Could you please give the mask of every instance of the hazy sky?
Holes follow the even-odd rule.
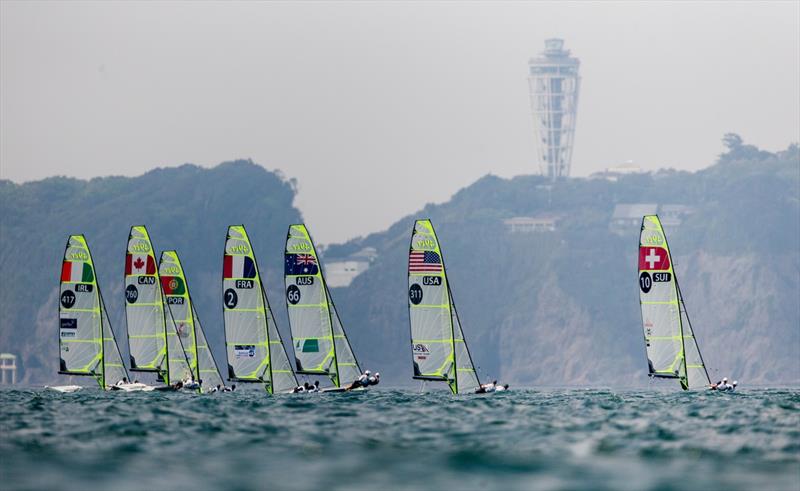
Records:
[[[696,169],[706,166],[722,151],[721,136],[730,130],[764,149],[779,150],[800,138],[800,2],[638,3],[634,2],[518,3],[139,3],[19,2],[1,1],[0,177],[20,182],[51,176],[139,175],[152,168],[190,162],[206,166],[237,158],[248,158],[300,181],[298,204],[318,242],[338,241],[382,229],[428,202],[440,202],[486,173],[507,176],[538,172],[527,81],[527,60],[541,51],[546,37],[561,37],[580,62],[582,79],[572,175],[584,175],[630,160],[647,169],[666,167]]]

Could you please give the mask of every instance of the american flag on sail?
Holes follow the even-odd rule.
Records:
[[[442,266],[440,257],[438,253],[430,251],[411,251],[409,255],[409,273],[420,272],[442,272]]]

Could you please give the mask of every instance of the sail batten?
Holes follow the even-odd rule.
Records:
[[[447,382],[453,393],[469,392],[479,387],[480,383],[471,358],[452,297],[452,293],[448,282],[441,248],[432,224],[429,220],[417,220],[413,229],[409,251],[408,274],[408,301],[411,336],[413,375],[415,379]]]
[[[707,372],[701,357],[698,344],[687,315],[684,301],[679,288],[670,251],[662,225],[657,215],[643,216],[639,245],[639,256],[638,265],[641,313],[648,364],[648,375],[657,378],[678,378],[684,390],[703,387],[710,383]]]
[[[229,379],[244,382],[263,383],[269,393],[288,392],[298,385],[285,350],[267,297],[251,242],[243,225],[228,227],[223,262],[222,294]]]
[[[287,302],[297,373],[327,376],[335,387],[339,387],[357,378],[362,372],[348,340],[339,316],[326,283],[316,249],[307,229],[303,223],[289,226],[286,240],[284,276]]]

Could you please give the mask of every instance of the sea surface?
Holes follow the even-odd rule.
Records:
[[[485,396],[383,389],[363,393],[268,396],[256,390],[206,395],[175,393],[106,393],[94,390],[65,394],[40,389],[0,390],[0,490],[46,489],[75,490],[229,490],[376,489],[517,490],[800,490],[800,389],[742,389],[733,394],[650,390],[517,390]]]

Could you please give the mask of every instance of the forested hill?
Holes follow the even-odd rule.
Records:
[[[615,181],[604,179],[570,179],[550,185],[543,177],[525,176],[509,179],[487,176],[457,193],[448,203],[427,206],[414,215],[403,218],[385,231],[327,249],[326,257],[344,257],[367,246],[376,248],[378,255],[370,269],[356,277],[350,286],[332,291],[343,320],[365,365],[382,370],[391,383],[411,383],[406,271],[410,235],[414,218],[431,218],[439,235],[457,308],[471,351],[483,377],[494,377],[524,385],[634,385],[647,383],[636,268],[640,215],[626,224],[612,224],[616,205],[657,204],[659,213],[677,210],[681,223],[666,228],[686,305],[712,377],[727,375],[755,384],[798,383],[800,379],[800,160],[796,144],[775,155],[745,144],[735,135],[726,135],[727,150],[714,165],[695,173],[669,171],[621,176]],[[554,232],[510,233],[503,220],[517,217],[556,218]]]
[[[674,213],[677,220],[666,228],[682,292],[712,377],[730,375],[750,384],[800,383],[800,153],[796,144],[779,153],[764,152],[728,134],[726,151],[714,165],[695,173],[669,171],[550,182],[536,175],[508,179],[486,176],[439,205],[430,205],[392,225],[388,230],[325,249],[324,264],[373,246],[377,255],[370,268],[348,286],[332,292],[354,350],[365,368],[381,371],[385,385],[411,384],[406,272],[410,232],[415,218],[431,217],[441,240],[453,294],[473,357],[483,377],[492,376],[520,385],[630,385],[647,383],[636,271],[640,216],[616,221],[637,204],[656,206],[659,213]],[[242,223],[247,225],[283,337],[289,336],[282,282],[283,246],[288,225],[303,220],[293,205],[295,184],[248,161],[236,161],[208,169],[190,165],[153,171],[136,178],[110,177],[89,180],[54,178],[20,185],[0,180],[0,350],[16,353],[26,383],[57,382],[58,275],[67,235],[82,232],[91,246],[100,285],[123,351],[125,347],[123,259],[130,225],[146,224],[158,252],[173,248],[179,250],[198,313],[220,364],[225,363],[220,295],[221,259],[227,225]],[[554,230],[513,234],[504,220],[526,216],[553,225]]]
[[[58,380],[58,278],[67,237],[71,234],[84,234],[91,248],[100,287],[121,347],[126,352],[123,289],[124,257],[130,225],[142,224],[147,226],[158,254],[164,249],[175,249],[179,252],[199,315],[220,364],[224,366],[224,346],[220,297],[221,265],[227,225],[245,223],[269,285],[272,298],[282,299],[283,250],[287,226],[302,220],[299,211],[292,206],[295,194],[293,183],[248,161],[235,161],[207,169],[192,165],[154,170],[136,178],[116,177],[96,178],[89,181],[58,177],[20,185],[0,180],[0,277],[0,350],[16,353],[26,383],[51,383]],[[279,302],[275,313],[286,315]]]

